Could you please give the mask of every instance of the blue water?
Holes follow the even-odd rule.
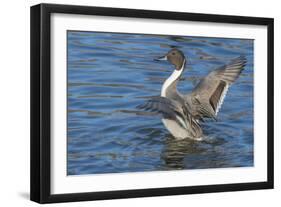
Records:
[[[217,168],[253,166],[253,49],[254,41],[243,39],[192,37],[109,33],[68,31],[68,105],[67,174],[71,175],[164,170]],[[164,81],[173,72],[173,67],[165,62],[154,62],[153,58],[161,56],[174,47],[180,48],[188,58],[186,69],[179,84],[179,90],[182,94],[192,90],[201,78],[217,67],[242,54],[246,56],[248,62],[242,74],[229,90],[216,122],[212,121],[203,123],[204,140],[199,142],[189,140],[175,141],[161,123],[160,117],[146,115],[137,111],[136,106],[143,103],[147,98],[160,95],[161,87]]]

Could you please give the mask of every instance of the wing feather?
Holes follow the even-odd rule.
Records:
[[[146,101],[145,103],[138,106],[137,107],[138,109],[147,110],[145,111],[155,112],[161,115],[165,118],[175,120],[178,124],[184,128],[187,128],[186,121],[187,120],[185,115],[186,115],[183,108],[177,102],[164,97],[155,97],[151,99]]]
[[[210,95],[209,101],[214,111],[217,111],[217,108],[219,104],[223,94],[227,86],[227,83],[224,81],[220,81],[220,82],[215,90],[211,96]]]
[[[206,77],[201,80],[189,96],[190,102],[193,109],[193,114],[200,119],[205,117],[210,118],[215,118],[220,109],[223,102],[226,94],[230,85],[235,82],[243,70],[247,62],[245,56],[240,56],[240,57],[233,59],[230,63],[219,68],[209,73]]]

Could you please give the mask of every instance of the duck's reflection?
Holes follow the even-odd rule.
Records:
[[[205,150],[201,146],[200,148],[200,143],[197,141],[192,140],[188,139],[177,140],[171,136],[170,135],[166,138],[165,142],[165,146],[164,149],[162,153],[162,159],[164,160],[166,169],[185,169],[186,167],[185,158],[189,155],[201,153]]]

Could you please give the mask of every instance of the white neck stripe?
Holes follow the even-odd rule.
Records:
[[[166,97],[166,91],[169,86],[180,77],[184,69],[185,65],[185,61],[184,59],[183,64],[180,70],[177,70],[175,69],[172,74],[171,74],[169,78],[167,78],[162,87],[161,91],[161,95],[162,97]]]

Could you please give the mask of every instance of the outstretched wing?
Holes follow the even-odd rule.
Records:
[[[183,127],[186,128],[186,118],[187,120],[186,114],[187,114],[184,108],[177,102],[173,100],[168,99],[164,97],[155,97],[138,106],[137,107],[137,108],[148,111],[157,113],[163,116],[163,118],[170,119],[174,120]]]
[[[195,135],[198,131],[202,131],[199,123],[192,115],[189,110],[187,106],[183,105],[182,105],[176,101],[162,97],[156,97],[149,100],[143,104],[138,106],[137,107],[137,108],[148,111],[155,112],[163,116],[164,118],[173,120],[178,123],[181,127],[187,130],[192,134],[195,136]]]
[[[219,68],[209,73],[206,77],[201,80],[192,92],[188,97],[188,101],[193,109],[193,115],[199,119],[206,117],[215,119],[219,111],[229,87],[239,76],[243,69],[246,64],[246,58],[243,56],[233,59],[230,63]]]

